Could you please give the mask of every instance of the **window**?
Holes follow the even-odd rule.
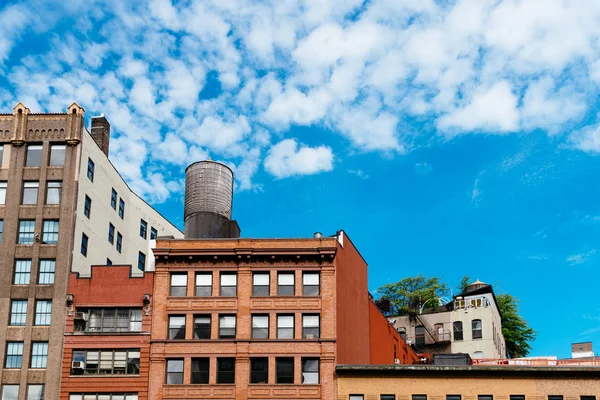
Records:
[[[320,315],[302,315],[302,335],[303,339],[316,339],[320,337]]]
[[[157,232],[156,228],[152,227],[151,226],[150,235],[150,239],[152,240],[156,240],[157,238]]]
[[[140,251],[138,254],[138,269],[142,271],[145,271],[145,267],[146,257],[145,253],[144,253]]]
[[[90,218],[92,201],[86,194],[85,198],[84,207],[84,214],[88,219]]]
[[[19,385],[2,385],[2,400],[17,400],[19,396]]]
[[[26,162],[26,167],[37,167],[41,166],[42,152],[42,145],[30,145],[27,147]]]
[[[168,339],[185,339],[186,323],[186,317],[183,315],[170,315],[168,321],[169,325],[168,326]]]
[[[183,384],[183,377],[184,359],[167,359],[167,366],[166,371],[167,369],[166,382],[168,384]]]
[[[417,346],[421,346],[425,345],[425,330],[424,326],[420,325],[415,327],[415,343]]]
[[[217,384],[235,384],[235,358],[217,358]]]
[[[276,384],[294,384],[294,358],[276,358]]]
[[[250,360],[250,383],[257,383],[268,384],[268,358],[264,357],[251,357]]]
[[[30,368],[38,369],[39,368],[46,368],[47,364],[48,348],[48,342],[32,342],[31,363]]]
[[[525,400],[525,395],[510,395],[510,400]],[[589,399],[592,400],[596,400],[594,399]]]
[[[364,395],[360,394],[350,394],[349,396],[349,400],[364,400]]]
[[[42,384],[29,384],[27,387],[27,400],[44,400],[44,385]]]
[[[269,315],[252,315],[252,339],[269,339]]]
[[[118,349],[114,350],[110,349],[94,350],[89,349],[87,350],[73,350],[72,361],[78,361],[82,362],[84,366],[83,370],[74,369],[70,372],[75,375],[79,375],[84,374],[88,375],[109,374],[131,374],[135,375],[139,374],[140,366],[140,349]]]
[[[303,273],[303,296],[318,296],[320,293],[320,277],[319,273]]]
[[[461,395],[446,395],[446,400],[461,400]]]
[[[52,259],[41,259],[40,262],[39,276],[38,280],[38,284],[45,285],[49,285],[54,284],[55,265],[56,261]]]
[[[270,288],[270,275],[267,271],[266,273],[253,273],[253,291],[252,296],[269,296]]]
[[[15,271],[13,284],[18,285],[28,285],[30,281],[31,263],[31,259],[16,259],[15,262]]]
[[[23,187],[22,200],[22,204],[29,205],[33,204],[37,204],[38,193],[39,187],[39,182],[24,182]]]
[[[108,235],[108,239],[109,243],[114,244],[114,240],[115,228],[113,224],[111,223],[109,223]]]
[[[170,292],[170,296],[187,296],[187,273],[177,273],[179,274],[172,273],[171,276]]]
[[[91,158],[88,158],[87,176],[89,180],[93,182],[94,178],[94,173],[95,165]]]
[[[236,315],[219,315],[219,339],[228,339],[236,337]]]
[[[480,319],[476,319],[472,321],[472,339],[481,339],[482,337],[482,324]]]
[[[5,204],[6,197],[7,183],[6,181],[0,181],[0,204],[3,205]]]
[[[227,274],[223,273],[219,276],[221,281],[220,294],[222,296],[237,296],[237,274]]]
[[[57,244],[58,240],[59,228],[59,220],[43,220],[43,227],[42,244]]]
[[[195,279],[196,279],[195,296],[212,296],[212,273],[197,273]]]
[[[108,266],[113,265],[113,263],[111,259],[107,258],[106,261],[106,265]]]
[[[463,326],[462,322],[458,321],[453,323],[454,336],[454,340],[456,341],[460,341],[463,340]]]
[[[69,396],[69,400],[130,400],[138,400],[138,393],[121,393],[117,394],[107,393],[103,392],[98,394],[94,393],[84,393],[86,394],[79,393],[75,394],[71,393]]]
[[[118,214],[121,219],[124,219],[125,203],[123,200],[124,199],[119,199],[119,207]]]
[[[561,395],[548,395],[548,400],[563,400],[563,396]]]
[[[2,168],[3,158],[3,152],[4,146],[2,145],[0,145],[0,168]]]
[[[278,273],[278,295],[283,296],[294,296],[294,273]]]
[[[493,400],[493,395],[478,395],[478,400]]]
[[[117,231],[116,249],[120,254],[122,251],[122,235],[118,232]]]
[[[35,318],[34,325],[39,326],[49,326],[51,322],[52,304],[52,300],[36,300]]]
[[[211,339],[211,315],[195,315],[194,318],[194,339]]]
[[[311,358],[302,358],[302,384],[319,384],[319,359]]]
[[[49,166],[64,166],[65,157],[66,145],[52,145],[50,148],[50,155]]]
[[[580,395],[580,400],[596,400],[596,396],[590,395],[582,395],[581,397]],[[511,395],[511,400],[512,400],[512,396]]]
[[[380,396],[380,400],[395,400],[395,395],[393,394],[383,394]]]
[[[117,202],[117,193],[114,188],[112,188],[111,199],[111,206],[114,210],[118,209],[116,208]]]
[[[3,221],[4,220],[0,219],[0,243],[2,243],[3,229]]]
[[[52,205],[56,205],[61,203],[62,188],[62,181],[55,181],[51,182],[48,182],[47,185],[46,200],[46,204]]]
[[[294,339],[294,315],[277,315],[277,339]]]
[[[21,368],[22,364],[23,348],[23,342],[7,342],[7,346],[5,364],[5,368]]]
[[[144,239],[148,238],[147,237],[147,222],[142,219],[141,221],[140,219],[140,236]]]
[[[104,309],[98,308],[88,310],[89,319],[84,329],[89,332],[139,332],[142,328],[142,309],[114,308],[108,308]]]
[[[81,254],[87,257],[88,241],[88,236],[84,233],[82,233],[81,244]]]
[[[418,395],[414,394],[416,395],[412,395],[412,400],[427,400],[427,395]]]
[[[26,324],[27,310],[28,300],[11,300],[10,326],[23,326]]]
[[[191,384],[208,384],[209,382],[210,358],[192,358]]]

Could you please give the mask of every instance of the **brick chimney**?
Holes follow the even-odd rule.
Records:
[[[94,140],[99,147],[104,153],[108,158],[109,151],[110,129],[110,125],[106,118],[103,115],[92,117],[91,122],[91,135]]]

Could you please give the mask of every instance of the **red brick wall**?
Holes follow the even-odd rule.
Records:
[[[404,341],[373,302],[369,299],[369,316],[370,342],[370,364],[394,364],[394,345],[396,348],[396,358],[403,364],[413,364],[419,361],[417,356],[411,348]]]
[[[370,363],[369,328],[369,307],[368,278],[367,264],[346,234],[344,232],[343,247],[338,243],[335,271],[336,275],[336,303],[337,360],[337,364],[366,364]]]
[[[74,333],[74,324],[73,315],[66,316],[66,324],[61,375],[61,385],[60,400],[69,400],[69,393],[129,393],[136,392],[140,400],[147,399],[148,389],[151,317],[152,317],[152,308],[149,316],[142,312],[142,331],[139,335],[125,334],[94,334]],[[78,273],[70,273],[67,293],[74,294],[73,312],[79,308],[98,307],[130,307],[143,308],[143,294],[152,294],[154,277],[154,273],[148,272],[142,277],[130,277],[131,266],[92,266],[91,277],[84,277],[78,278]],[[72,350],[91,349],[140,349],[140,376],[122,375],[89,375],[71,376]]]

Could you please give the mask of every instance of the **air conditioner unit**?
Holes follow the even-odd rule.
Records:
[[[394,362],[394,364],[400,364],[400,360],[399,359],[395,359]]]
[[[312,334],[306,334],[305,337],[305,339],[314,339],[314,335]]]
[[[84,312],[75,312],[74,315],[74,319],[76,320],[80,320],[87,321],[88,319],[88,317],[86,313]]]
[[[80,361],[72,361],[72,369],[75,370],[83,370],[84,368],[84,362]]]
[[[409,340],[406,341],[407,345],[413,345],[414,343],[414,341],[409,339]]]

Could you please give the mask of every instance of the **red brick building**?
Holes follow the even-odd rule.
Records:
[[[158,240],[154,253],[156,257],[150,365],[149,399],[307,399],[336,399],[335,365],[342,364],[394,363],[395,358],[409,364],[417,361],[417,356],[406,345],[370,300],[367,281],[367,264],[343,231],[335,237],[300,239],[208,239]]]
[[[68,285],[66,326],[65,331],[60,400],[147,400],[150,342],[151,316],[151,297],[153,286],[154,274],[148,271],[141,277],[131,277],[131,266],[116,266],[92,266],[91,277],[82,277],[75,273],[70,273]]]

